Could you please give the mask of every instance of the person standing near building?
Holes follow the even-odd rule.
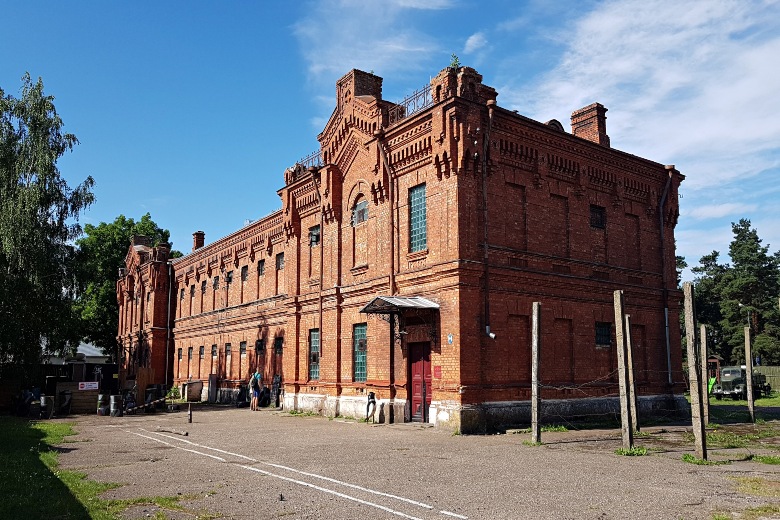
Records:
[[[258,400],[260,392],[261,386],[262,376],[260,372],[258,367],[254,373],[250,377],[249,385],[252,397],[251,396],[250,410],[254,411],[258,409]]]

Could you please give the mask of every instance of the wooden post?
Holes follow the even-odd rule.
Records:
[[[614,306],[616,333],[619,387],[621,414],[621,430],[624,450],[631,450],[633,447],[633,433],[630,402],[631,400],[631,394],[628,382],[628,376],[626,342],[624,327],[624,309],[623,291],[617,289],[614,293]]]
[[[746,375],[745,385],[746,384],[748,408],[750,416],[751,422],[755,422],[754,399],[752,381],[753,381],[752,374],[753,365],[752,361],[751,340],[751,329],[749,325],[744,328],[745,337]]]
[[[700,326],[700,345],[701,367],[701,392],[702,398],[703,420],[705,428],[709,423],[709,387],[708,364],[707,362],[708,356],[706,325],[702,324]]]
[[[699,365],[697,361],[695,338],[693,287],[691,282],[683,282],[685,317],[685,323],[690,389],[692,423],[696,453],[697,457],[703,460],[707,460],[706,438],[703,419],[703,411],[701,395],[701,386],[699,382]]]
[[[638,408],[638,400],[636,392],[636,388],[634,374],[633,355],[631,338],[630,315],[626,314],[625,317],[625,332],[627,357],[628,379],[628,386],[630,393],[630,408],[632,423],[632,427],[634,432],[640,431],[637,408]]]
[[[531,358],[532,372],[531,376],[532,382],[531,393],[531,425],[532,443],[541,443],[539,417],[540,400],[539,393],[539,372],[540,350],[541,343],[540,338],[541,302],[533,302],[532,309],[532,349]]]

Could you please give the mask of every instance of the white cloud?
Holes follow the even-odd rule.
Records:
[[[755,211],[757,207],[755,204],[735,203],[721,203],[723,204],[702,205],[689,210],[684,210],[681,212],[683,216],[688,216],[693,219],[698,220],[718,218],[734,215],[740,217],[750,212]]]
[[[487,40],[483,32],[478,32],[471,35],[467,40],[464,47],[463,52],[465,54],[471,54],[483,48],[487,44]]]
[[[727,250],[731,228],[722,218],[732,216],[734,220],[772,203],[759,201],[759,193],[776,184],[780,170],[780,68],[775,65],[780,54],[780,1],[711,0],[675,3],[664,0],[606,0],[584,16],[560,27],[550,38],[565,49],[553,70],[530,84],[512,84],[500,89],[502,104],[543,122],[553,117],[565,121],[573,110],[597,100],[609,108],[607,129],[614,147],[666,164],[674,164],[686,176],[677,235],[681,254],[696,256],[714,249]],[[761,227],[767,231],[780,228],[779,214],[768,209]],[[526,31],[517,20],[502,28]],[[727,203],[719,202],[725,192],[731,194]]]

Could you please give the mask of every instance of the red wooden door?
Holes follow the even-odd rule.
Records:
[[[429,342],[409,343],[409,357],[411,377],[410,395],[411,405],[411,420],[417,422],[426,422],[428,419],[428,408],[431,402],[431,377],[430,346]]]

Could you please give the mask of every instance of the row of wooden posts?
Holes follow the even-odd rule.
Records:
[[[633,448],[633,440],[634,432],[639,431],[636,390],[635,388],[630,331],[630,315],[624,313],[624,299],[622,290],[616,290],[614,294],[614,302],[617,348],[618,374],[620,393],[622,439],[624,448],[629,449]],[[532,371],[531,378],[532,382],[531,409],[531,442],[536,443],[541,442],[539,382],[540,340],[541,302],[534,302],[532,306],[532,352],[531,357]]]
[[[707,344],[706,325],[700,324],[698,349],[695,332],[694,287],[692,282],[684,282],[683,287],[687,354],[691,403],[691,413],[696,455],[706,461],[707,455],[705,427],[709,424],[709,412],[707,366]],[[624,296],[622,290],[615,290],[614,300],[621,421],[622,442],[625,450],[632,450],[634,433],[639,431],[636,388],[635,389],[630,330],[630,315],[624,313]],[[532,309],[532,349],[531,442],[537,443],[541,442],[539,414],[540,409],[539,378],[541,302],[534,302]],[[750,326],[745,326],[746,381],[748,406],[751,422],[755,422],[752,376],[753,367],[751,347]]]

